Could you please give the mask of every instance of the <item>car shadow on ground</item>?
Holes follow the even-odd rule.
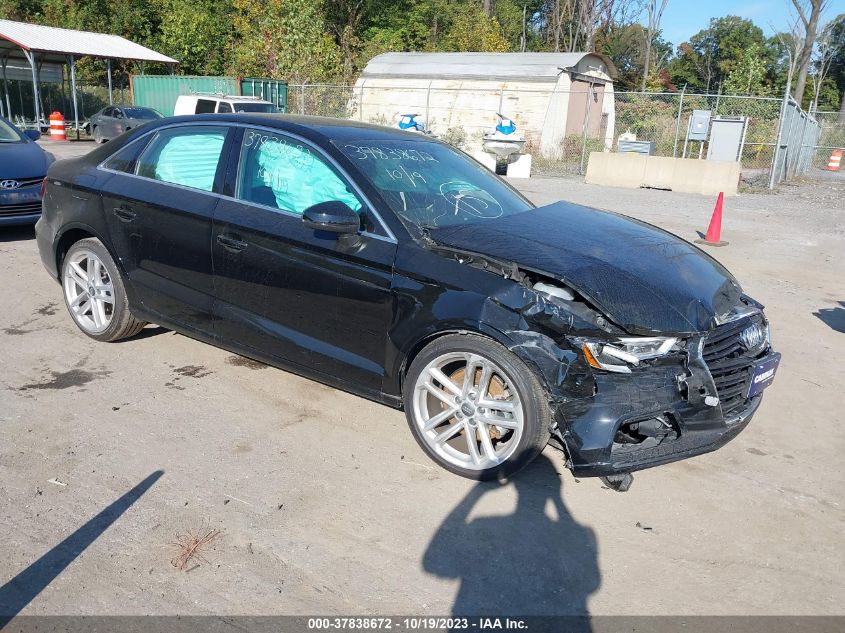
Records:
[[[8,227],[0,227],[0,242],[11,242],[32,240],[35,239],[35,233],[34,226],[12,226]]]
[[[828,308],[821,308],[813,314],[832,329],[841,333],[845,333],[845,301],[838,301],[840,307]]]
[[[156,324],[148,323],[139,333],[134,336],[128,338],[120,339],[116,341],[112,341],[111,344],[119,344],[136,342],[142,340],[171,332],[171,330]]]
[[[453,616],[580,616],[568,622],[567,631],[589,632],[587,599],[600,585],[596,540],[593,530],[576,522],[570,515],[562,498],[562,480],[549,459],[541,454],[532,464],[506,484],[516,489],[517,505],[514,513],[501,516],[481,516],[468,520],[473,508],[483,496],[502,485],[495,482],[481,482],[452,510],[430,542],[423,560],[424,570],[440,577],[460,579],[461,585],[452,608]]]
[[[0,587],[0,630],[24,608],[128,509],[164,474],[161,469],[152,473],[138,484],[116,500],[6,583]]]

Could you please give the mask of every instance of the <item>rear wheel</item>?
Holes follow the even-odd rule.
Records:
[[[75,243],[68,251],[62,263],[62,281],[64,298],[68,309],[76,325],[88,336],[100,341],[114,341],[136,335],[146,324],[134,317],[130,310],[124,285],[114,260],[100,241],[94,238],[87,238]]]
[[[448,335],[436,340],[421,351],[412,364],[405,381],[404,404],[409,425],[418,443],[435,462],[452,472],[471,479],[492,479],[510,476],[533,460],[548,442],[551,414],[542,386],[533,371],[511,352],[492,340],[476,335]]]

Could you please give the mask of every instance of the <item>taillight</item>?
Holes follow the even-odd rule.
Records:
[[[42,181],[40,188],[40,198],[42,199],[44,198],[47,182],[47,178],[45,177]]]

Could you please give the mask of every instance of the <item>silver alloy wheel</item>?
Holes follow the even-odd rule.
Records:
[[[63,284],[67,304],[73,317],[82,329],[91,334],[101,333],[109,327],[114,313],[114,290],[112,282],[104,263],[91,250],[83,249],[74,252],[66,263]]]
[[[512,380],[503,369],[485,357],[470,352],[451,352],[436,358],[423,369],[416,382],[413,400],[413,418],[426,444],[434,453],[454,466],[471,470],[484,470],[497,466],[512,456],[522,437],[524,425],[524,409]]]

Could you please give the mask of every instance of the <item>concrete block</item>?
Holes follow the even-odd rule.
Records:
[[[741,163],[731,161],[713,161],[654,156],[647,156],[606,152],[591,152],[585,182],[592,184],[632,188],[646,187],[709,195],[715,195],[722,191],[727,196],[732,196],[737,194],[741,171]]]
[[[481,151],[477,151],[472,154],[473,158],[487,168],[495,173],[496,167],[496,159],[493,155],[486,152]]]
[[[530,154],[522,154],[516,161],[508,165],[506,176],[514,178],[529,178],[531,173],[532,157]]]

